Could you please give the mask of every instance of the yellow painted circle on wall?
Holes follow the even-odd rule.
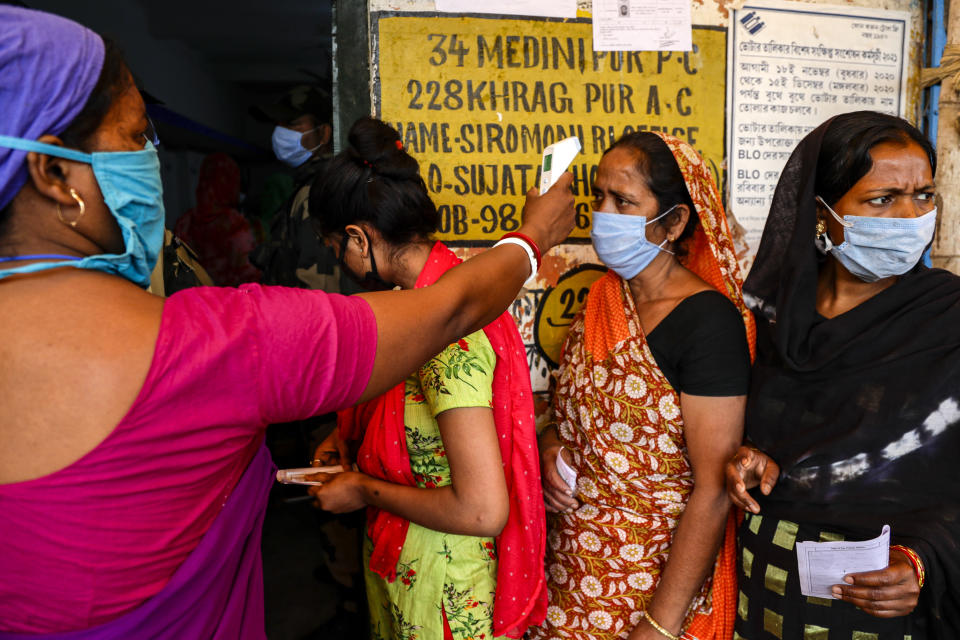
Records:
[[[583,264],[562,275],[556,286],[548,290],[541,299],[534,324],[534,341],[541,354],[553,368],[558,366],[562,347],[576,314],[583,308],[590,286],[607,272],[606,267],[594,264]]]

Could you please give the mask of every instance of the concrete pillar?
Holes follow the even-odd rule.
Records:
[[[937,235],[932,250],[933,265],[960,274],[960,85],[954,77],[942,80],[939,104],[939,120],[937,138],[937,157],[938,163],[936,179],[939,217]],[[947,47],[960,45],[960,0],[950,0],[948,10]]]
[[[340,0],[333,3],[334,36],[334,60],[333,65],[334,95],[334,118],[335,152],[347,147],[347,136],[352,125],[357,119],[371,114],[368,0]]]

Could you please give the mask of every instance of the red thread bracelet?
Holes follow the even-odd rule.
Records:
[[[540,250],[536,243],[527,235],[517,232],[510,232],[503,235],[501,239],[514,237],[528,244],[532,250],[536,259],[537,269],[539,269],[542,263],[542,255]]]

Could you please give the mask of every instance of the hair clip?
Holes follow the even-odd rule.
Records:
[[[395,143],[397,149],[401,151],[405,150],[404,149],[403,144],[401,140],[396,140]]]

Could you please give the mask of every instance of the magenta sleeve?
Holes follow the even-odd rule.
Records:
[[[245,290],[258,308],[257,371],[259,402],[262,417],[266,423],[288,422],[348,407],[356,403],[369,382],[376,350],[377,334],[375,316],[364,299],[314,291],[277,287],[245,286]]]

